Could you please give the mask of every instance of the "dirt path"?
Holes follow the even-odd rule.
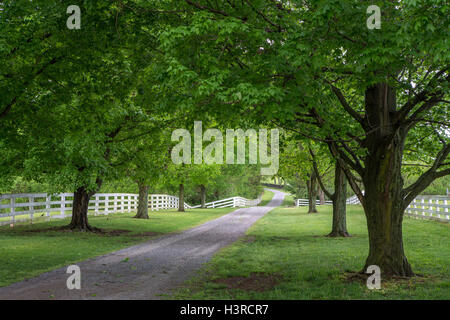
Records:
[[[77,264],[81,270],[81,289],[67,290],[66,282],[70,274],[66,273],[67,267],[54,270],[43,274],[35,278],[16,283],[6,287],[0,288],[0,300],[11,299],[160,299],[162,294],[167,294],[181,285],[190,277],[221,248],[235,241],[243,235],[250,226],[274,207],[281,205],[284,198],[284,193],[270,189],[275,194],[272,200],[267,206],[261,207],[242,208],[199,226],[175,235],[169,235],[105,255],[87,260]]]

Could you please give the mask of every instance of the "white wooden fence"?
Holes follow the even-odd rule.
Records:
[[[349,197],[346,201],[346,204],[360,204],[360,202],[359,198],[355,195],[351,196],[353,197]]]
[[[309,200],[307,199],[296,199],[296,206],[308,206],[309,204]],[[329,205],[327,204],[332,204],[332,201],[328,200],[327,201],[326,199],[325,204]],[[316,200],[316,205],[321,205],[320,200]]]
[[[47,219],[54,218],[63,218],[71,216],[74,193],[51,194],[41,193],[30,193],[28,194],[0,194],[0,225],[10,224],[13,225],[17,222],[25,221],[30,219],[43,218]],[[93,195],[89,203],[89,214],[98,215],[106,215],[110,213],[129,212],[137,210],[138,202],[138,195],[121,193],[113,194],[105,194],[99,193]],[[149,194],[148,208],[153,211],[178,208],[179,201],[178,197],[164,194]],[[206,204],[207,208],[243,207],[248,206],[256,206],[261,201],[261,197],[255,200],[250,200],[240,197],[231,198],[210,202]],[[185,209],[201,208],[201,205],[191,206],[186,203],[184,205]]]
[[[415,218],[420,219],[428,219],[442,221],[446,222],[450,222],[449,212],[450,204],[450,196],[422,195],[424,196],[419,196],[414,199],[405,211],[405,215]]]
[[[450,205],[450,196],[427,195],[423,195],[415,198],[408,207],[405,211],[405,215],[415,218],[422,219],[428,219],[442,221],[446,222],[450,222],[450,215],[449,211]],[[347,199],[346,204],[360,204],[359,198],[355,195]],[[308,206],[308,199],[296,199],[296,206]],[[332,204],[332,201],[327,201],[326,204]],[[319,200],[317,200],[316,204],[319,204]]]
[[[209,208],[216,208],[235,207],[257,206],[261,201],[261,197],[257,198],[259,199],[251,200],[241,197],[231,197],[233,198],[229,198],[212,202],[205,203],[206,207]],[[201,206],[202,205],[198,205],[194,206],[189,208],[200,208]]]

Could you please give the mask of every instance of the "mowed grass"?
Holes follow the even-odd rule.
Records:
[[[107,216],[89,216],[90,225],[109,231],[116,230],[127,230],[131,232],[118,233],[114,235],[64,231],[44,231],[50,228],[66,225],[70,222],[69,218],[42,223],[17,225],[14,229],[7,226],[0,227],[0,287],[35,276],[50,270],[127,247],[147,240],[158,235],[181,231],[201,224],[205,222],[219,217],[236,209],[230,208],[221,209],[203,209],[189,210],[183,213],[172,210],[155,211],[149,212],[150,220],[133,219],[135,213],[123,214],[111,214]]]
[[[264,206],[268,204],[272,199],[274,195],[274,193],[272,191],[264,190],[261,200],[261,202],[257,205],[260,206]]]
[[[449,267],[450,263],[449,224],[405,218],[403,226],[405,251],[414,271],[424,277],[416,277],[409,280],[383,281],[381,290],[368,290],[364,281],[347,281],[346,272],[361,271],[368,253],[368,238],[365,218],[361,206],[351,205],[347,209],[348,230],[354,236],[350,238],[330,238],[323,236],[331,231],[332,206],[318,206],[319,214],[307,214],[307,208],[283,207],[274,209],[261,219],[247,232],[247,236],[216,254],[211,261],[200,274],[188,282],[187,286],[177,292],[171,297],[177,299],[371,299],[450,299],[450,288]],[[275,275],[279,280],[276,285],[264,290],[254,290],[229,284],[232,277],[244,277],[249,280],[252,275]]]
[[[289,194],[285,194],[284,200],[283,201],[282,206],[288,206],[290,207],[295,206],[295,199],[294,195]]]

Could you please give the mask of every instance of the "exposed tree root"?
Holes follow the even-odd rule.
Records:
[[[346,231],[333,231],[327,235],[325,236],[328,237],[353,237]]]

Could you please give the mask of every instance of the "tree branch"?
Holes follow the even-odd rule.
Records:
[[[429,86],[430,88],[431,83],[436,81],[444,74],[448,67],[447,67],[435,74],[431,80],[429,81],[424,90],[423,90],[413,98],[406,102],[403,107],[401,107],[396,116],[397,121],[403,121],[416,105],[423,101],[426,101],[430,93]],[[442,93],[439,91],[430,97],[429,101],[434,97],[438,96]],[[448,75],[445,81],[449,81]],[[409,117],[413,120],[414,118]]]
[[[341,168],[344,172],[351,187],[355,193],[362,205],[365,206],[365,199],[363,194],[356,182],[356,178],[348,167],[346,162],[341,158],[340,157],[338,152],[337,152],[336,148],[337,147],[332,144],[327,145],[329,146],[330,151],[337,161]]]
[[[32,81],[38,76],[45,71],[45,69],[49,66],[54,64],[63,58],[61,57],[57,58],[54,58],[50,61],[44,65],[29,79],[23,84],[23,88],[6,106],[0,113],[0,119],[6,117],[19,98],[27,88]]]
[[[450,152],[450,144],[445,144],[438,154],[431,168],[424,173],[418,178],[416,182],[412,184],[403,190],[404,197],[404,207],[406,208],[414,199],[418,195],[432,183],[436,179],[446,175],[450,175],[450,168],[439,171],[436,170],[441,166],[447,158]]]
[[[345,98],[342,92],[339,88],[336,87],[328,81],[327,81],[330,85],[331,88],[333,92],[336,96],[346,112],[353,118],[360,123],[363,128],[365,128],[364,120],[362,116],[355,111],[349,104]]]
[[[335,193],[333,193],[333,194],[326,189],[324,185],[318,170],[315,156],[311,148],[308,148],[311,155],[312,159],[313,168],[316,174],[320,187],[322,190],[327,196],[329,198],[334,201],[335,195]]]
[[[282,30],[281,26],[276,24],[273,22],[265,15],[260,11],[253,6],[250,2],[251,1],[246,0],[245,1],[252,9],[255,12],[259,15],[267,22],[274,27],[278,29],[278,32],[281,32]]]

